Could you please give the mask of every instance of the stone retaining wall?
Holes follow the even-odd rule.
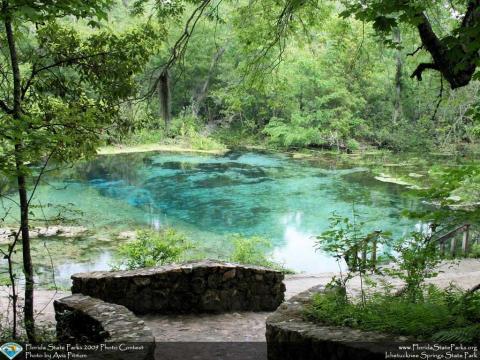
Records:
[[[128,343],[136,345],[135,349],[120,351],[93,351],[88,358],[101,359],[137,359],[142,360],[153,359],[155,340],[150,329],[130,311],[123,306],[109,303],[83,295],[77,294],[54,301],[55,315],[57,323],[57,339],[62,343],[95,343],[116,344],[115,346]]]
[[[283,273],[266,268],[213,261],[209,260],[178,265],[174,264],[160,267],[127,271],[79,273],[72,276],[73,283],[72,293],[80,293],[101,299],[107,302],[123,305],[137,314],[153,313],[165,314],[172,313],[218,312],[233,311],[273,311],[281,304],[284,299],[285,286],[282,282],[284,278]]]
[[[324,290],[322,286],[316,286],[293,297],[284,303],[271,315],[266,319],[266,335],[268,351],[268,360],[315,360],[319,359],[342,360],[368,360],[385,359],[385,352],[391,349],[391,344],[404,342],[409,339],[402,337],[393,337],[389,335],[362,331],[346,327],[325,326],[305,320],[304,314],[306,307],[310,304],[313,294]]]

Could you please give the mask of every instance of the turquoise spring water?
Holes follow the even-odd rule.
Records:
[[[111,234],[146,227],[160,228],[169,225],[181,230],[209,257],[226,256],[231,250],[231,238],[233,234],[258,235],[270,240],[273,246],[272,256],[275,260],[296,271],[315,272],[333,271],[337,269],[336,262],[329,256],[314,250],[315,236],[327,229],[332,211],[345,216],[351,216],[353,204],[369,228],[389,230],[397,237],[418,228],[418,224],[403,217],[400,213],[405,209],[415,209],[421,206],[419,200],[409,195],[402,186],[378,182],[367,168],[342,168],[306,160],[297,160],[282,154],[243,152],[232,152],[222,156],[175,153],[152,153],[144,153],[103,156],[72,168],[49,172],[38,190],[34,203],[41,204],[47,216],[53,216],[61,205],[63,215],[78,219],[78,224],[90,228],[91,234],[82,238],[37,240],[37,250],[42,250],[42,244],[58,250],[52,250],[57,282],[68,284],[70,274],[80,271],[108,269],[119,240],[112,240]]]

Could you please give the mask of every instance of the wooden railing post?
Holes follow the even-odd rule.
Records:
[[[470,225],[466,223],[463,235],[462,246],[462,251],[464,256],[467,256],[469,245],[469,229]]]
[[[440,237],[436,241],[440,242],[440,250],[443,256],[445,254],[446,242],[450,239],[450,253],[453,258],[456,253],[456,248],[457,244],[456,235],[461,232],[463,233],[462,248],[462,255],[467,255],[469,248],[469,236],[470,224],[465,224],[457,228]]]
[[[443,257],[445,255],[446,247],[446,241],[444,240],[445,241],[441,241],[440,244],[440,252]]]
[[[376,266],[377,258],[377,238],[375,237],[372,241],[372,247],[371,260],[371,264],[372,270],[375,270]]]
[[[452,257],[454,257],[456,252],[456,239],[454,235],[451,239],[450,249],[450,253]]]
[[[358,250],[357,246],[355,246],[352,248],[353,258],[353,264],[352,262],[353,269],[357,269],[358,263]]]

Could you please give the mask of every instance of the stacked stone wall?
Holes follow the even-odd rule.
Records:
[[[55,301],[54,305],[57,324],[57,339],[62,343],[71,343],[94,344],[103,343],[105,347],[96,349],[94,347],[82,349],[82,355],[88,354],[90,359],[129,359],[148,360],[153,359],[155,346],[155,339],[150,329],[130,311],[123,306],[109,303],[84,295],[76,294]],[[128,347],[124,344],[135,344],[135,347]],[[109,350],[113,348],[120,350]]]
[[[127,271],[101,272],[80,273],[72,276],[73,284],[71,293],[79,293],[100,299],[110,303],[122,305],[137,314],[156,313],[161,314],[242,311],[274,311],[284,300],[285,287],[283,283],[284,276],[281,272],[261,267],[243,265],[213,261],[201,261],[176,265],[174,264],[160,267]]]

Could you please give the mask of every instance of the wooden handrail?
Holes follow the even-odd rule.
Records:
[[[357,268],[359,263],[373,271],[375,271],[377,264],[377,236],[368,237],[361,243],[351,247],[344,255],[344,258],[349,268]],[[434,241],[440,244],[440,250],[443,255],[446,251],[446,242],[451,239],[450,248],[450,253],[452,257],[456,255],[457,241],[455,235],[463,232],[462,248],[462,252],[465,257],[468,253],[469,247],[469,232],[471,225],[469,224],[464,224],[452,230],[438,238]],[[377,230],[376,235],[380,234],[381,232]]]
[[[441,252],[444,254],[447,240],[451,239],[450,250],[451,255],[454,256],[456,251],[457,242],[455,237],[458,233],[463,232],[462,249],[463,255],[467,255],[468,251],[469,239],[469,234],[470,224],[464,224],[442,236],[435,241],[440,243]]]
[[[459,232],[464,232],[469,230],[470,224],[465,224],[461,226],[460,226],[437,239],[437,242],[443,242],[449,239],[454,236]]]
[[[377,230],[370,235],[374,236],[368,236],[360,243],[353,246],[344,254],[344,258],[349,268],[357,268],[358,265],[360,265],[366,269],[375,270],[377,266],[377,257],[378,237],[382,232]]]

